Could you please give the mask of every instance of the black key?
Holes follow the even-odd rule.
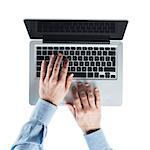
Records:
[[[81,55],[85,55],[85,51],[81,51]]]
[[[100,78],[104,78],[104,75],[100,75]]]
[[[105,73],[105,78],[110,78],[110,73]]]
[[[104,62],[102,62],[101,65],[104,66],[107,64]]]
[[[58,53],[58,51],[53,51],[54,55],[57,55]]]
[[[109,55],[113,56],[117,53],[115,51],[109,51]]]
[[[116,50],[116,48],[115,47],[111,47],[111,50]]]
[[[71,47],[71,50],[75,50],[75,47]]]
[[[42,61],[37,61],[37,65],[41,66]]]
[[[99,57],[97,55],[95,58],[95,61],[99,61]]]
[[[71,56],[67,56],[67,59],[71,60]]]
[[[68,67],[68,71],[71,71],[71,67]]]
[[[66,50],[70,50],[70,47],[65,47]]]
[[[45,60],[49,60],[50,59],[49,56],[45,56]]]
[[[37,50],[41,50],[41,47],[37,47]]]
[[[64,51],[64,55],[68,55],[68,51]]]
[[[103,55],[107,55],[107,51],[103,51]]]
[[[102,72],[103,71],[103,67],[99,67],[99,71]]]
[[[60,50],[64,50],[64,47],[60,47]]]
[[[100,61],[104,61],[104,57],[100,57]]]
[[[69,66],[72,66],[73,64],[70,60],[69,62]]]
[[[97,71],[97,67],[93,67],[93,71]]]
[[[37,51],[37,55],[41,55],[41,51]]]
[[[70,51],[70,55],[74,55],[74,51]]]
[[[81,47],[77,47],[77,50],[81,50]]]
[[[112,64],[112,66],[115,66],[115,61],[113,61]]]
[[[75,67],[71,67],[71,71],[75,71]]]
[[[92,67],[88,67],[88,71],[92,71]]]
[[[107,56],[106,59],[106,61],[110,61],[110,57]]]
[[[58,47],[54,47],[54,50],[58,50]]]
[[[97,72],[95,72],[94,75],[95,77],[99,77],[99,73]]]
[[[47,48],[48,47],[43,47],[43,50],[46,50]]]
[[[102,51],[98,51],[97,53],[98,55],[102,55]]]
[[[89,62],[85,62],[85,66],[89,66]]]
[[[104,71],[115,72],[115,67],[106,67],[105,66]]]
[[[111,57],[111,61],[115,61],[115,57]]]
[[[94,50],[98,50],[98,47],[94,47]]]
[[[94,62],[90,62],[90,65],[93,66],[94,66]]]
[[[86,55],[91,55],[91,51],[86,51]]]
[[[105,47],[105,50],[110,50],[110,47]]]
[[[40,72],[36,72],[36,76],[39,77],[40,77]]]
[[[104,50],[104,47],[100,47],[100,50]]]
[[[74,66],[78,66],[78,62],[74,62]]]
[[[88,50],[92,50],[94,48],[92,47],[88,47]]]
[[[81,67],[77,67],[77,71],[81,71]]]
[[[82,67],[82,71],[86,71],[86,67]]]
[[[92,72],[88,72],[88,77],[93,77],[93,73]]]
[[[48,51],[48,55],[52,55],[52,51]]]
[[[59,51],[59,53],[63,54],[64,51]]]
[[[78,59],[79,60],[81,61],[82,60],[82,56],[79,56]]]
[[[75,51],[75,54],[78,55],[79,55],[79,51]]]
[[[40,71],[41,69],[41,67],[37,67],[37,69],[35,70]]]
[[[96,66],[100,66],[100,62],[96,62]]]
[[[107,66],[111,66],[111,62],[107,62]]]
[[[73,56],[73,60],[77,60],[77,56]]]
[[[48,47],[48,50],[53,50],[53,47]]]
[[[115,75],[111,75],[111,78],[115,78]]]
[[[44,56],[37,56],[37,60],[44,60]]]
[[[92,51],[92,55],[96,55],[96,51]]]
[[[80,66],[83,66],[84,63],[82,62],[80,62]]]
[[[83,50],[87,50],[87,47],[82,47]]]
[[[93,57],[91,55],[89,58],[90,61],[93,61]]]
[[[84,61],[88,61],[88,57],[86,56],[84,56]]]
[[[42,53],[43,55],[47,55],[47,51],[43,51]]]
[[[86,77],[86,73],[80,72],[74,72],[73,75],[74,73],[74,77]]]

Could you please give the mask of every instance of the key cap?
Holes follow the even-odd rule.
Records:
[[[97,53],[98,55],[102,55],[102,51],[98,51]]]
[[[93,73],[92,72],[88,72],[88,77],[91,77],[89,78],[93,77]]]
[[[104,75],[100,75],[100,78],[104,78]]]
[[[86,56],[84,56],[84,61],[88,61],[88,57]]]
[[[41,55],[41,51],[37,51],[37,55]]]
[[[82,60],[82,56],[79,56],[78,59],[79,60],[81,61]]]
[[[74,55],[74,51],[70,51],[70,55]]]
[[[95,77],[99,77],[99,73],[97,72],[95,72],[94,75]]]
[[[89,62],[85,62],[85,66],[89,66]]]
[[[93,67],[93,71],[97,71],[97,67]]]
[[[97,55],[95,58],[95,61],[99,61],[99,57]]]
[[[36,46],[37,50],[41,50],[41,47],[37,47]]]
[[[36,72],[36,76],[39,77],[40,77],[40,72]]]
[[[107,51],[103,51],[103,55],[107,55]]]
[[[104,71],[115,72],[115,68],[113,67],[104,67]]]
[[[43,55],[47,55],[47,51],[43,51],[42,53]]]
[[[41,66],[42,61],[37,61],[37,65]]]
[[[39,71],[41,70],[41,67],[37,67],[36,70]]]
[[[72,66],[73,64],[70,60],[69,62],[69,66]]]
[[[74,77],[86,77],[86,73],[80,72],[74,72],[73,75],[74,73]]]
[[[37,60],[44,60],[44,56],[37,56]]]
[[[116,50],[116,48],[115,47],[111,47],[111,50]]]
[[[79,51],[76,51],[75,54],[78,55],[79,55]]]
[[[86,67],[82,67],[82,71],[86,71]]]
[[[75,67],[71,67],[71,71],[75,71]]]
[[[96,55],[96,51],[92,51],[92,55]]]
[[[101,64],[102,66],[106,66],[104,65],[107,63],[103,62]]]
[[[110,57],[107,56],[105,59],[107,60],[105,61],[110,61]]]
[[[77,60],[77,56],[73,56],[73,60]]]
[[[48,55],[52,55],[52,51],[48,51]]]
[[[81,55],[85,55],[85,51],[81,51]]]
[[[104,61],[104,57],[100,57],[100,61]]]
[[[114,56],[116,54],[115,51],[109,51],[109,53],[108,54],[112,56]]]
[[[89,58],[90,61],[93,61],[93,57],[91,55]]]
[[[68,55],[68,51],[64,51],[64,55]]]
[[[45,60],[49,60],[50,59],[49,56],[45,56]]]
[[[91,55],[91,52],[90,51],[86,51],[86,55]]]
[[[77,67],[77,71],[81,71],[81,67]]]
[[[96,62],[96,66],[100,66],[100,62]]]
[[[115,75],[111,75],[111,78],[115,78]]]
[[[99,67],[99,71],[102,72],[103,71],[103,67]]]
[[[67,56],[67,59],[71,60],[71,56]]]
[[[80,66],[83,66],[83,62],[80,62]]]
[[[88,71],[92,71],[92,67],[88,67]]]
[[[91,66],[94,66],[94,62],[90,62]]]
[[[78,66],[78,62],[74,62],[74,66]]]
[[[107,66],[111,66],[111,62],[107,62]]]

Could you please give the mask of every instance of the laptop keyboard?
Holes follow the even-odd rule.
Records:
[[[99,80],[108,79],[117,79],[117,75],[116,56],[116,47],[110,46],[104,46],[102,47],[101,45],[96,47],[88,46],[62,46],[44,46],[36,45],[36,77],[40,77],[41,64],[42,60],[46,60],[48,64],[50,57],[50,55],[55,54],[56,56],[59,52],[69,59],[69,64],[68,71],[73,73],[74,74],[74,78],[79,79],[101,79]]]

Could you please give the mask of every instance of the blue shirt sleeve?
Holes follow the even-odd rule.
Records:
[[[98,130],[92,133],[85,135],[85,138],[87,143],[90,150],[112,150],[108,144],[105,137],[103,132],[101,128],[100,130]]]
[[[29,122],[26,123],[21,130],[20,134],[17,139],[15,143],[12,147],[11,150],[43,150],[43,141],[46,136],[47,132],[47,126],[49,123],[51,119],[57,108],[56,106],[46,101],[39,98],[36,105],[34,110],[30,118]]]

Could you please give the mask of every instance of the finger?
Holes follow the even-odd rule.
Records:
[[[100,108],[100,92],[98,88],[96,88],[94,89],[96,101],[96,107],[99,108]]]
[[[73,102],[77,110],[79,111],[83,108],[82,107],[80,100],[80,97],[79,97],[77,88],[74,86],[72,88],[72,93],[74,101]]]
[[[83,90],[78,92],[80,93],[79,94],[81,102],[83,106],[83,109],[86,111],[90,108],[87,96],[86,92]]]
[[[88,94],[88,99],[90,107],[94,109],[96,108],[95,100],[95,96],[94,95],[92,86],[89,84],[85,84],[86,90],[87,96]]]
[[[68,91],[72,82],[74,74],[72,73],[67,77],[66,86],[66,90]]]
[[[42,82],[45,78],[46,72],[46,62],[47,61],[43,60],[41,66],[40,79]]]
[[[68,69],[69,64],[69,60],[67,59],[65,59],[63,63],[63,67],[61,68],[60,75],[60,80],[65,82],[66,80]]]
[[[56,80],[57,82],[58,79],[58,75],[60,67],[61,62],[63,57],[61,53],[59,53],[55,62],[52,73],[51,80]]]
[[[52,54],[50,58],[50,61],[48,65],[47,70],[46,79],[48,79],[48,81],[50,77],[52,72],[55,60],[54,54]]]

